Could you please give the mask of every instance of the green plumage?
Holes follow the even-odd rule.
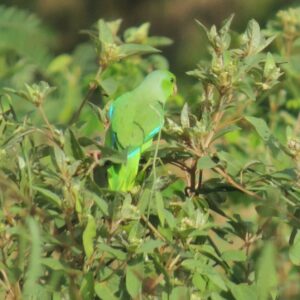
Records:
[[[127,151],[127,162],[122,165],[114,165],[108,169],[108,178],[109,186],[112,190],[125,191],[129,191],[134,187],[136,175],[138,171],[140,156],[144,149],[151,145],[153,137],[159,132],[163,125],[164,121],[164,104],[171,94],[176,91],[175,77],[172,73],[162,70],[151,72],[140,85],[130,92],[124,94],[115,100],[112,104],[109,110],[110,128],[108,131],[107,144],[116,149],[122,151]]]

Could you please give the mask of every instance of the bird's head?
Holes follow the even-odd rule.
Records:
[[[170,96],[176,94],[177,92],[176,79],[175,75],[170,72],[166,70],[158,70],[151,72],[147,77],[146,82],[150,83],[151,88],[152,92],[158,93],[157,94],[158,98],[159,96],[160,101],[164,103]]]

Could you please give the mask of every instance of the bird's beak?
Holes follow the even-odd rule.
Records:
[[[173,89],[173,95],[174,97],[177,93],[178,89],[177,90],[177,86],[178,85],[174,84]]]

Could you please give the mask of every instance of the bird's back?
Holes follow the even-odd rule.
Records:
[[[161,103],[150,95],[152,93],[141,93],[138,89],[131,92],[124,94],[113,102],[113,110],[111,114],[111,125],[113,133],[116,137],[118,145],[124,149],[129,148],[135,148],[140,146],[155,134],[157,133],[163,124],[163,108]]]

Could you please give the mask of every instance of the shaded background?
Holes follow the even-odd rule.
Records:
[[[233,12],[235,16],[232,28],[238,31],[244,30],[249,19],[254,18],[263,26],[267,20],[273,16],[277,10],[296,4],[300,4],[300,0],[183,0],[85,0],[2,0],[1,3],[27,9],[37,14],[50,29],[54,32],[55,42],[53,43],[56,54],[71,51],[80,42],[87,40],[87,36],[79,34],[79,30],[89,28],[97,19],[102,18],[109,20],[123,18],[123,27],[136,26],[148,20],[151,24],[150,34],[168,36],[174,40],[174,44],[164,49],[164,55],[169,59],[172,70],[180,76],[181,73],[191,69],[206,50],[205,41],[194,21],[195,18],[208,25],[219,24]]]

